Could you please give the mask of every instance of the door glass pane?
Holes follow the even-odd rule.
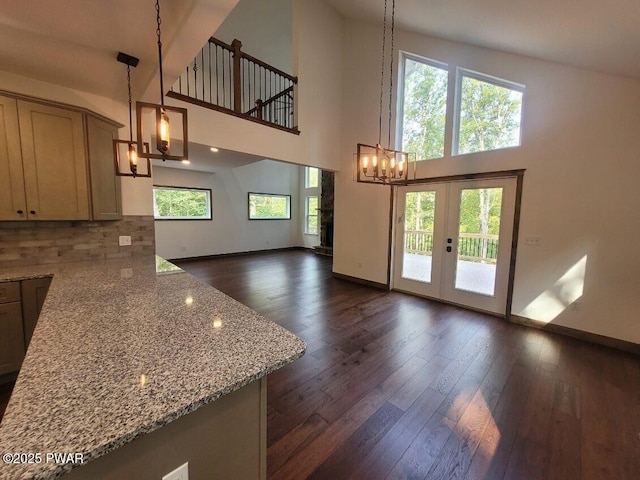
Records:
[[[495,291],[496,267],[501,208],[503,192],[503,188],[476,188],[462,190],[460,200],[460,214],[456,268],[455,288],[485,295],[493,296]]]
[[[404,245],[402,271],[402,277],[408,279],[429,283],[432,281],[432,260],[434,219],[436,195],[434,191],[424,191],[422,192],[410,192],[406,194],[405,201],[404,226]]]

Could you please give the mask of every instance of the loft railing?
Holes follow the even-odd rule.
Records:
[[[180,76],[169,92],[168,96],[201,106],[220,111],[295,133],[299,133],[296,123],[295,104],[295,90],[298,79],[262,61],[243,52],[241,42],[236,39],[230,45],[212,37]]]
[[[461,259],[478,262],[495,263],[497,258],[498,246],[498,235],[461,233],[458,239],[458,254]],[[431,255],[433,250],[433,232],[423,231],[405,231],[405,252],[414,254],[425,255]]]

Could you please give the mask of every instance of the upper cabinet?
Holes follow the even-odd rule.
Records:
[[[101,119],[89,113],[70,108],[5,96],[0,96],[0,220],[112,220],[121,218],[120,180],[114,172],[112,139],[116,136],[118,124]]]

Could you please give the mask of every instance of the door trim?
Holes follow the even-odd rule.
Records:
[[[484,312],[492,315],[496,315],[507,320],[511,320],[516,263],[517,248],[519,231],[524,174],[527,169],[509,170],[485,172],[434,177],[409,180],[407,185],[457,182],[467,180],[495,179],[504,178],[516,178],[516,186],[512,235],[512,240],[510,256],[505,309],[505,314],[501,315],[491,312]],[[397,204],[396,200],[398,186],[392,185],[390,198],[389,221],[389,231],[387,277],[387,290],[392,290],[393,251],[395,247],[394,234],[395,223],[393,220]],[[460,305],[463,308],[474,309]],[[433,301],[440,301],[438,298]]]

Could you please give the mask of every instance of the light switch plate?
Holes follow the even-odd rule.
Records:
[[[188,472],[188,462],[187,462],[166,475],[162,477],[162,480],[188,480],[189,477]]]

